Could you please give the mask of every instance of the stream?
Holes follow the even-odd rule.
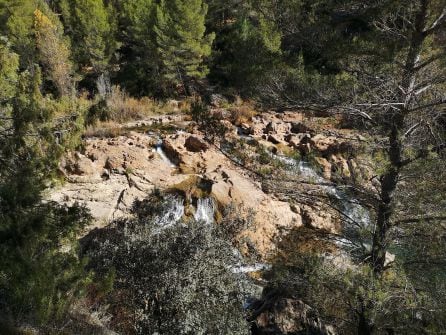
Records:
[[[321,184],[321,188],[325,190],[327,194],[331,199],[333,204],[341,214],[344,222],[343,232],[346,238],[339,238],[336,243],[341,246],[349,248],[357,246],[358,244],[365,248],[369,246],[361,239],[361,230],[369,229],[372,223],[369,210],[360,204],[357,199],[345,192],[345,187],[336,185],[329,185],[331,182],[322,177],[310,163],[302,160],[298,161],[294,159],[282,156],[275,155],[274,157],[284,163],[289,169],[290,173],[297,173],[304,181],[319,184]]]
[[[176,168],[176,166],[168,157],[164,151],[163,146],[163,140],[159,138],[155,146],[155,147],[154,151],[158,154],[165,163],[172,168]]]

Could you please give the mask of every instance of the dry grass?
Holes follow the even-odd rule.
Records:
[[[84,136],[88,138],[94,137],[107,138],[114,138],[122,135],[124,130],[120,124],[115,121],[107,121],[103,122],[98,122],[97,124],[88,126],[84,132]]]
[[[246,123],[250,122],[252,118],[256,115],[256,113],[254,109],[249,103],[246,103],[242,105],[237,107],[234,107],[230,109],[231,115],[231,120],[234,124],[238,126],[242,124],[242,123]]]
[[[107,99],[108,116],[110,120],[121,122],[144,119],[146,117],[155,115],[159,115],[183,113],[187,113],[190,109],[190,102],[186,100],[184,101],[176,101],[172,100],[165,103],[163,102],[157,101],[147,97],[139,98],[132,97],[118,86],[113,86],[110,96]]]

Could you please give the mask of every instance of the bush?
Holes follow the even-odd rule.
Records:
[[[157,109],[154,101],[146,97],[139,99],[129,96],[126,92],[121,90],[119,86],[113,86],[111,92],[108,98],[107,96],[106,104],[108,111],[107,119],[116,121],[120,122],[125,121],[134,120],[143,118],[148,115],[152,114]]]
[[[217,225],[208,225],[193,221],[185,225],[178,218],[176,209],[182,204],[182,199],[156,194],[143,201],[136,204],[134,210],[137,218],[115,223],[106,228],[91,234],[84,241],[85,250],[95,271],[99,273],[107,273],[110,268],[115,268],[116,278],[114,290],[105,303],[110,304],[115,323],[113,329],[124,333],[149,334],[248,334],[249,325],[244,318],[243,304],[248,288],[246,280],[231,272],[231,267],[236,266],[237,258],[230,242],[224,239]],[[125,297],[124,304],[121,297]]]
[[[250,122],[252,118],[256,115],[256,113],[250,105],[245,105],[240,106],[232,108],[230,111],[231,111],[231,119],[232,123],[238,126],[244,123]]]

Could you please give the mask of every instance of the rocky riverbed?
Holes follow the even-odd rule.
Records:
[[[236,207],[242,216],[251,216],[252,225],[240,234],[240,250],[246,254],[251,247],[264,259],[274,252],[276,243],[289,232],[304,226],[334,233],[341,229],[335,213],[323,209],[316,203],[311,204],[291,202],[279,194],[266,189],[257,175],[242,167],[216,144],[211,144],[205,140],[205,134],[183,116],[179,115],[138,121],[123,126],[124,131],[121,135],[113,137],[91,136],[85,139],[82,151],[69,153],[59,167],[66,180],[65,184],[51,191],[49,198],[58,202],[70,204],[77,202],[88,207],[94,218],[94,227],[100,227],[115,219],[129,215],[134,201],[145,197],[156,189],[180,193],[188,204],[196,204],[198,199],[204,195],[213,198],[219,211],[230,205]],[[295,151],[299,156],[313,154],[317,165],[318,182],[329,182],[334,173],[348,179],[359,172],[355,153],[362,138],[358,135],[336,133],[323,128],[316,129],[310,126],[312,120],[308,120],[300,113],[266,113],[237,125],[223,118],[219,121],[227,128],[226,138],[235,141],[251,141],[257,146],[262,147],[279,159],[293,161],[284,155]],[[169,125],[172,129],[168,132],[151,129],[155,125]],[[294,173],[305,175],[305,171],[297,169]]]
[[[298,250],[307,251],[311,250],[325,255],[340,266],[350,266],[350,262],[342,250],[351,247],[346,240],[336,240],[336,236],[343,230],[344,236],[349,229],[354,236],[357,231],[356,226],[369,224],[369,212],[357,204],[353,196],[342,184],[368,181],[369,171],[360,153],[361,143],[365,140],[361,135],[336,127],[336,120],[310,117],[300,113],[265,113],[253,116],[240,122],[225,111],[217,109],[212,112],[225,132],[224,137],[210,141],[206,131],[183,115],[161,116],[129,123],[111,131],[102,129],[85,137],[81,150],[67,154],[60,165],[60,172],[66,182],[48,192],[48,199],[67,204],[79,203],[89,208],[94,222],[85,232],[87,241],[113,230],[113,223],[134,216],[136,202],[158,192],[172,194],[170,203],[158,217],[154,234],[190,218],[205,224],[227,224],[232,221],[247,223],[235,229],[234,251],[238,260],[230,269],[234,275],[249,275],[264,281],[256,274],[265,271],[278,262],[287,261],[287,256]],[[266,294],[256,297],[250,306],[251,316],[257,327],[253,334],[269,334],[267,329],[280,329],[284,334],[293,333],[306,329],[314,329],[323,334],[334,334],[332,329],[311,312],[311,308],[298,299],[283,298],[277,299]],[[334,237],[330,243],[318,238],[321,234]]]

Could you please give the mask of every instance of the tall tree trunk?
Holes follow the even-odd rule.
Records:
[[[370,324],[368,319],[366,316],[366,308],[363,306],[358,314],[358,323],[357,334],[360,335],[372,335],[374,332],[374,327]]]
[[[389,148],[388,152],[390,164],[388,169],[380,178],[381,183],[380,200],[377,211],[376,228],[373,237],[371,260],[374,273],[379,276],[384,270],[387,248],[388,233],[393,212],[394,194],[398,184],[400,177],[401,170],[404,166],[403,159],[403,136],[405,121],[410,109],[410,105],[414,96],[413,89],[415,85],[417,71],[417,65],[426,36],[425,31],[430,0],[419,0],[419,10],[415,18],[414,29],[410,37],[410,44],[405,63],[402,70],[399,100],[398,102],[402,103],[401,107],[390,116]]]
[[[381,178],[381,200],[379,204],[378,209],[376,225],[376,229],[373,236],[372,255],[372,266],[375,274],[379,274],[383,272],[385,263],[387,248],[387,237],[390,226],[390,220],[393,213],[393,205],[394,193],[397,186],[400,173],[399,163],[401,162],[401,143],[399,140],[399,133],[398,126],[394,125],[391,135],[390,142],[390,155],[391,165],[385,174]]]

